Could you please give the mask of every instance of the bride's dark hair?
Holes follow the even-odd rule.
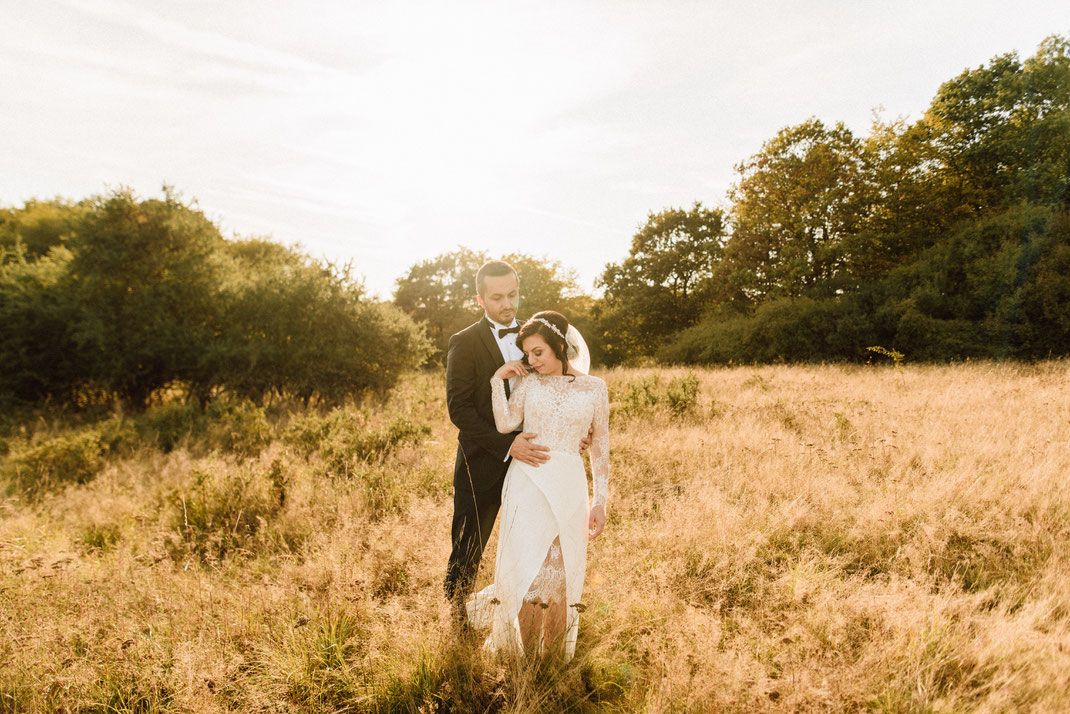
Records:
[[[567,344],[564,336],[567,332],[569,323],[563,314],[549,309],[536,313],[522,325],[516,339],[516,344],[522,351],[524,339],[536,334],[543,338],[550,347],[555,356],[562,364],[562,374],[575,379],[575,375],[571,375],[569,371],[569,362],[567,356]],[[522,361],[525,366],[529,366],[527,353],[525,351]],[[560,335],[547,325],[540,320],[544,320],[560,331]]]

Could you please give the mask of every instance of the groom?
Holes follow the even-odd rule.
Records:
[[[531,442],[538,434],[517,432],[502,434],[496,429],[491,404],[490,378],[505,361],[522,359],[524,353],[516,346],[517,324],[516,313],[519,302],[519,280],[515,269],[505,261],[491,260],[481,266],[476,275],[477,300],[485,314],[481,320],[450,337],[447,354],[446,383],[447,403],[450,419],[459,429],[454,476],[454,513],[452,523],[452,547],[444,583],[445,594],[452,604],[452,616],[461,623],[465,618],[464,602],[472,589],[479,563],[501,504],[502,488],[510,457],[535,467],[548,459],[548,448]]]

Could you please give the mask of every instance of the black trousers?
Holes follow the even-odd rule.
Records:
[[[446,598],[459,607],[472,591],[480,560],[493,528],[501,504],[502,486],[509,463],[500,461],[480,449],[469,449],[468,456],[459,444],[454,474],[454,512],[451,529],[452,549],[447,566],[444,588]]]

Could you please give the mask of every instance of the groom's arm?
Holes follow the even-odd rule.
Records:
[[[516,435],[515,433],[503,434],[498,432],[493,422],[486,421],[476,410],[476,390],[482,388],[490,389],[489,380],[487,384],[477,384],[477,373],[474,356],[471,350],[471,341],[455,335],[450,338],[447,355],[447,372],[446,379],[447,405],[450,418],[465,437],[474,441],[499,459],[505,460]]]

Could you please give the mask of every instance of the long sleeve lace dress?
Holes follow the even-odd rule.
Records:
[[[476,626],[490,626],[491,631],[485,643],[486,649],[523,648],[518,617],[524,602],[546,602],[550,593],[564,592],[566,605],[564,646],[566,662],[575,652],[585,571],[589,507],[607,504],[609,475],[608,394],[604,380],[589,375],[561,376],[530,374],[521,379],[507,400],[501,379],[491,379],[493,410],[497,429],[505,434],[518,428],[537,434],[534,443],[549,447],[548,460],[536,468],[513,459],[509,467],[503,488],[499,536],[494,582],[468,599],[469,620]],[[593,482],[593,503],[589,504],[587,482],[579,445],[593,425],[590,453]]]

